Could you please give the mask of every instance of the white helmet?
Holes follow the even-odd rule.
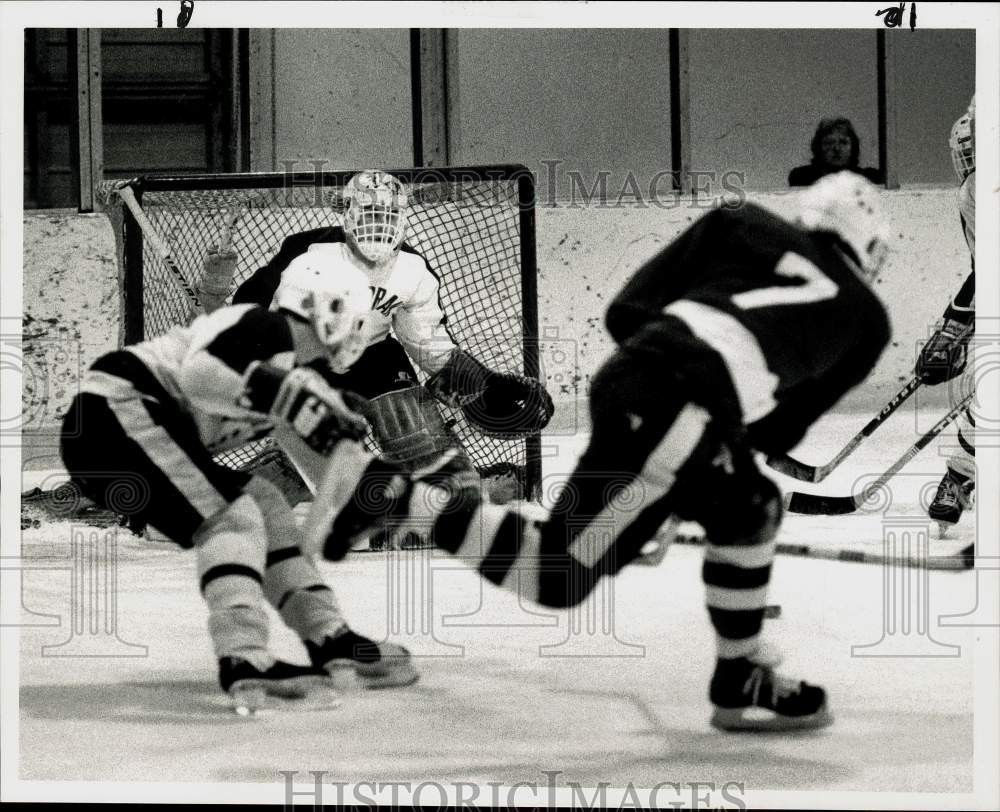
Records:
[[[975,109],[975,96],[973,95],[967,112],[957,119],[953,125],[950,133],[949,144],[954,168],[960,180],[964,181],[975,169],[974,121]]]
[[[353,266],[336,262],[334,258],[321,251],[308,251],[292,260],[283,272],[270,309],[288,311],[311,323],[321,343],[326,347],[331,366],[338,372],[346,371],[362,353],[366,345],[365,326],[372,302],[366,273]]]
[[[365,170],[354,175],[346,186],[344,196],[348,203],[345,219],[346,232],[357,251],[367,260],[376,264],[383,264],[396,255],[404,238],[406,229],[408,197],[401,182],[389,173],[376,170]]]
[[[878,189],[863,177],[853,172],[844,171],[822,177],[802,193],[800,211],[796,221],[803,227],[810,230],[834,232],[853,250],[863,271],[868,278],[873,278],[878,274],[889,250],[889,226],[883,212]]]

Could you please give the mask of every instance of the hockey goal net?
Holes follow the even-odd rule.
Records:
[[[121,314],[120,344],[131,344],[192,321],[199,313],[195,293],[210,246],[231,246],[239,259],[231,291],[274,256],[287,235],[342,223],[344,187],[355,171],[293,173],[238,173],[189,176],[143,176],[130,181],[105,181],[99,194],[114,228],[118,250]],[[538,376],[537,315],[533,177],[523,166],[484,166],[480,167],[389,170],[407,186],[411,202],[407,242],[427,258],[440,280],[440,296],[454,340],[494,370]],[[535,496],[540,484],[540,438],[505,440],[486,437],[466,422],[460,411],[440,407],[483,477],[510,479],[516,496]],[[219,462],[236,468],[254,458],[264,445],[257,443],[219,455]]]

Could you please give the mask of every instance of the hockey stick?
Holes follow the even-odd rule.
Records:
[[[858,509],[939,434],[959,416],[975,396],[974,392],[967,395],[931,428],[894,463],[886,472],[856,495],[840,496],[828,496],[791,492],[785,494],[785,507],[788,512],[813,515],[840,515],[852,513]]]
[[[972,544],[952,556],[906,557],[888,556],[884,554],[815,545],[777,543],[775,547],[776,554],[827,560],[886,565],[886,564],[940,570],[966,570],[974,567],[974,552]],[[704,537],[693,535],[676,535],[672,542],[685,545],[703,546],[706,541]]]
[[[174,259],[171,248],[159,235],[136,199],[132,188],[126,185],[116,190],[123,202],[135,219],[143,233],[150,243],[154,251],[167,267],[191,302],[196,311],[201,309],[201,304],[196,292],[186,278]]]
[[[914,376],[888,403],[871,421],[862,428],[834,458],[824,465],[814,466],[803,463],[787,455],[775,455],[767,458],[767,464],[775,470],[799,480],[813,483],[822,481],[858,447],[862,441],[872,435],[898,407],[910,397],[921,384],[920,376]],[[974,325],[969,325],[953,340],[960,343],[972,330]]]
[[[822,481],[851,454],[863,441],[874,433],[896,409],[912,395],[921,384],[921,379],[915,375],[889,402],[880,412],[859,431],[837,455],[826,464],[817,466],[805,464],[787,455],[769,456],[766,461],[769,466],[778,471],[799,480],[814,483]]]

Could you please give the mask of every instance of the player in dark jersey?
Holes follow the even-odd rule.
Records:
[[[797,223],[789,222],[750,203],[737,210],[717,209],[702,218],[638,270],[610,305],[606,322],[619,347],[591,381],[590,400],[592,431],[589,445],[546,519],[529,518],[525,510],[482,504],[471,493],[453,489],[448,500],[430,498],[425,482],[402,491],[382,462],[371,461],[362,479],[383,480],[387,497],[383,509],[390,519],[420,523],[435,531],[436,544],[472,563],[483,577],[548,606],[564,607],[583,601],[601,577],[618,573],[672,516],[701,523],[708,538],[703,574],[710,617],[716,632],[718,662],[710,687],[714,725],[728,730],[820,727],[830,721],[822,688],[779,677],[759,640],[782,506],[778,489],[756,466],[753,451],[786,452],[799,442],[812,423],[869,374],[890,337],[887,313],[869,286],[885,257],[888,233],[876,188],[855,173],[826,176],[803,193]],[[347,540],[369,521],[357,496],[336,498],[324,555],[333,559],[343,554]],[[762,708],[771,712],[761,720],[749,711]]]
[[[269,306],[286,266],[298,255],[320,251],[334,259],[333,273],[339,268],[360,268],[368,277],[372,298],[371,313],[366,325],[366,350],[354,365],[326,378],[334,387],[358,393],[369,400],[366,413],[383,456],[419,468],[445,449],[456,448],[471,480],[479,480],[458,439],[444,423],[434,399],[461,409],[470,423],[483,432],[511,438],[537,432],[548,422],[554,407],[541,382],[525,376],[493,372],[456,344],[449,333],[439,299],[438,278],[427,259],[406,243],[408,196],[400,181],[386,172],[371,170],[356,174],[344,190],[348,203],[343,226],[323,227],[287,236],[276,256],[238,287],[232,302]],[[415,365],[429,377],[426,386],[420,386]],[[308,491],[301,487],[291,498],[307,498]],[[270,465],[285,469],[282,459],[271,459]],[[287,475],[279,475],[279,481],[288,481]]]
[[[922,349],[917,361],[916,372],[925,384],[936,385],[952,379],[961,374],[966,368],[969,343],[975,327],[975,189],[976,182],[974,130],[975,99],[974,95],[967,110],[953,125],[949,140],[954,168],[961,182],[958,194],[959,217],[970,253],[972,270],[946,308],[935,332]],[[975,426],[971,406],[963,411],[958,423],[958,447],[946,462],[946,472],[928,509],[929,517],[938,522],[943,536],[948,526],[956,524],[965,510],[972,506],[975,483]]]
[[[208,608],[208,624],[222,688],[243,703],[256,690],[285,696],[331,680],[325,674],[348,666],[370,687],[409,684],[418,677],[405,648],[389,643],[379,644],[352,631],[311,558],[303,555],[295,517],[279,490],[264,479],[217,464],[212,455],[274,432],[282,445],[296,445],[320,459],[341,436],[362,437],[368,428],[357,398],[335,391],[308,364],[349,364],[362,350],[360,330],[370,304],[366,281],[361,272],[331,276],[318,255],[296,259],[285,274],[272,311],[249,305],[225,307],[158,337],[101,356],[86,373],[65,418],[60,453],[73,482],[98,505],[132,515],[138,523],[151,525],[181,547],[195,549],[200,589]],[[277,661],[268,651],[268,602],[304,642],[313,663],[307,667]]]

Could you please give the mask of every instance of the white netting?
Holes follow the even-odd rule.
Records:
[[[410,197],[407,242],[427,258],[440,278],[441,299],[453,339],[494,370],[525,372],[525,326],[523,322],[522,221],[517,178],[473,177],[466,171],[459,180],[449,180],[441,172],[425,184],[404,175]],[[296,176],[260,175],[260,186],[237,188],[255,176],[221,175],[200,182],[212,188],[184,189],[184,177],[167,184],[152,177],[131,183],[143,210],[189,287],[197,287],[209,247],[228,239],[239,260],[232,290],[277,254],[283,240],[292,233],[342,224],[343,187],[335,183],[302,183]],[[129,238],[127,229],[138,229],[116,193],[121,181],[108,181],[98,191],[115,228],[121,273],[123,344],[160,334],[176,324],[188,323],[197,313],[181,282],[171,273],[149,237]],[[467,424],[460,412],[443,409],[479,470],[488,475],[514,472],[522,482],[526,464],[526,441],[488,439]],[[226,454],[225,463],[237,466],[254,457],[260,444]]]

